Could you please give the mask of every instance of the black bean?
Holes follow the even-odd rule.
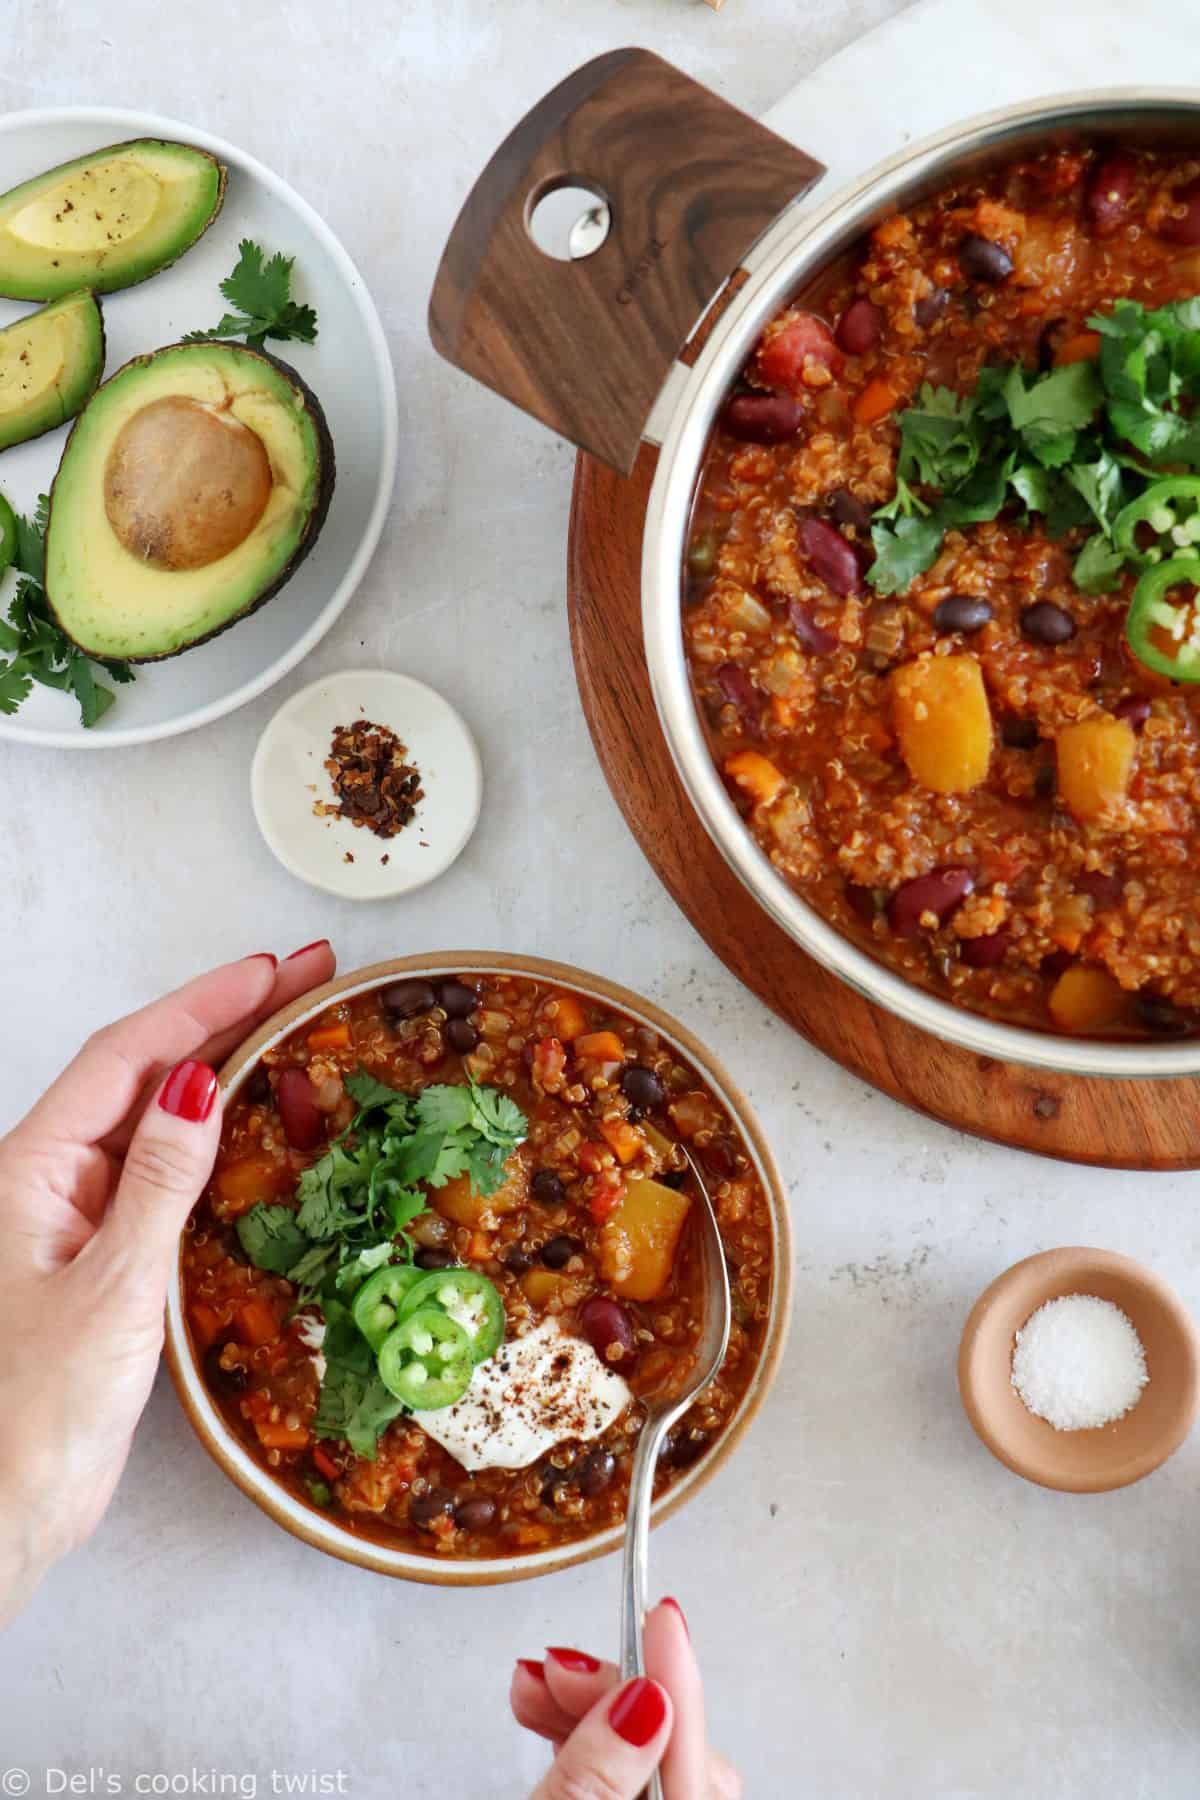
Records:
[[[458,1502],[454,1509],[454,1517],[456,1525],[468,1532],[476,1534],[487,1531],[494,1523],[497,1509],[495,1500],[487,1497],[480,1496],[467,1498]]]
[[[587,1453],[574,1468],[571,1476],[585,1497],[594,1497],[604,1492],[612,1483],[616,1470],[616,1463],[613,1454],[597,1445]]]
[[[455,1505],[455,1496],[445,1487],[436,1487],[411,1499],[409,1511],[410,1521],[419,1528],[429,1528],[439,1518],[453,1512]]]
[[[1020,627],[1023,635],[1030,641],[1049,646],[1055,646],[1071,640],[1076,632],[1076,624],[1071,614],[1061,607],[1049,601],[1038,601],[1024,608],[1020,615]]]
[[[565,1199],[565,1189],[561,1178],[555,1170],[544,1168],[537,1171],[531,1180],[531,1195],[541,1205],[551,1208],[561,1205]]]
[[[976,233],[968,233],[960,241],[958,253],[959,266],[964,276],[969,280],[991,284],[1000,284],[1011,274],[1014,266],[1012,259],[1002,246]]]
[[[631,1106],[642,1112],[653,1111],[663,1106],[665,1095],[661,1082],[653,1070],[639,1064],[630,1064],[624,1070],[621,1077],[621,1089]]]
[[[942,600],[935,609],[933,616],[934,629],[940,633],[951,633],[956,632],[969,635],[979,631],[993,617],[993,609],[988,601],[963,594],[954,594]]]
[[[500,1261],[511,1272],[518,1275],[526,1273],[533,1265],[533,1255],[522,1243],[515,1243],[505,1247],[500,1256]]]
[[[1148,697],[1141,696],[1128,696],[1120,701],[1114,709],[1114,716],[1127,722],[1136,733],[1140,733],[1151,714],[1151,703]]]
[[[406,1019],[415,1017],[432,1009],[436,1002],[435,991],[431,983],[425,980],[413,978],[395,983],[382,990],[380,997],[384,1009],[395,1017]]]
[[[675,1189],[680,1189],[685,1185],[689,1178],[691,1171],[687,1167],[683,1169],[675,1170],[663,1170],[656,1174],[654,1178],[659,1184]]]
[[[1033,792],[1038,798],[1047,799],[1051,797],[1056,793],[1057,781],[1057,771],[1054,763],[1045,763],[1036,770],[1033,783]]]
[[[557,1234],[545,1243],[540,1252],[540,1257],[543,1264],[552,1270],[561,1270],[567,1263],[582,1248],[579,1240],[567,1234]]]
[[[265,1065],[258,1064],[247,1080],[241,1097],[251,1104],[268,1104],[272,1101],[273,1093]]]
[[[475,1049],[479,1042],[479,1034],[475,1027],[465,1018],[454,1017],[448,1020],[445,1030],[446,1037],[452,1048],[464,1056]]]
[[[709,1447],[708,1435],[695,1431],[685,1425],[669,1430],[660,1451],[659,1462],[671,1468],[685,1468],[696,1462]]]
[[[219,1392],[235,1393],[244,1391],[249,1383],[249,1372],[241,1365],[226,1367],[221,1361],[221,1349],[215,1345],[207,1353],[204,1359],[204,1367],[208,1385]]]
[[[1170,1000],[1163,996],[1143,992],[1138,994],[1135,1004],[1136,1013],[1139,1021],[1147,1030],[1157,1035],[1170,1036],[1185,1036],[1191,1028],[1188,1021]]]
[[[865,536],[870,532],[872,515],[871,509],[848,488],[840,487],[830,494],[828,503],[831,516],[839,527],[855,529]]]
[[[426,1271],[434,1271],[447,1268],[454,1263],[454,1255],[449,1249],[437,1247],[424,1247],[418,1249],[413,1257],[415,1266]]]
[[[437,1000],[450,1019],[464,1019],[479,1005],[479,997],[477,991],[457,980],[449,980],[442,983],[438,991]]]
[[[938,320],[945,310],[950,297],[949,290],[943,287],[934,287],[929,293],[915,303],[913,309],[914,321],[920,329],[927,329]]]
[[[1040,741],[1040,731],[1037,723],[1034,719],[1010,718],[1003,721],[1001,728],[1001,739],[1005,747],[1015,749],[1027,750],[1035,748]]]

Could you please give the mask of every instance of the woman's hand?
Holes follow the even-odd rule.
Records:
[[[183,1225],[211,1172],[220,1135],[221,1105],[213,1068],[271,1012],[333,974],[334,954],[324,940],[294,953],[280,966],[270,954],[249,957],[200,977],[166,998],[98,1032],[34,1108],[0,1143],[0,1406],[5,1450],[0,1465],[0,1624],[23,1602],[52,1562],[85,1539],[96,1526],[116,1487],[152,1384],[162,1343],[164,1303]]]
[[[644,1637],[646,1677],[622,1684],[616,1666],[575,1650],[551,1648],[543,1662],[518,1661],[509,1698],[517,1722],[551,1742],[555,1760],[531,1800],[637,1800],[655,1767],[660,1770],[665,1800],[739,1800],[743,1788],[737,1772],[707,1745],[701,1679],[683,1615],[676,1601],[667,1599],[647,1615]]]

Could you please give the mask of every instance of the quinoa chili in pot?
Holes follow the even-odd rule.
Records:
[[[410,1552],[466,1558],[518,1554],[581,1540],[622,1521],[643,1402],[683,1375],[700,1336],[705,1301],[700,1236],[693,1228],[684,1142],[703,1170],[726,1250],[735,1312],[728,1354],[718,1375],[670,1434],[656,1474],[656,1495],[707,1452],[738,1412],[763,1353],[773,1290],[773,1237],[767,1198],[741,1134],[704,1079],[656,1030],[606,1003],[549,980],[499,973],[399,980],[337,1003],[264,1055],[228,1109],[215,1171],[182,1239],[182,1298],[194,1354],[210,1396],[246,1450],[297,1497],[357,1534]]]
[[[685,576],[684,643],[693,690],[715,762],[758,844],[802,898],[839,931],[900,975],[969,1010],[1015,1025],[1121,1039],[1200,1033],[1200,411],[1200,157],[1190,151],[1053,148],[971,175],[880,223],[767,326],[716,423],[699,480]]]

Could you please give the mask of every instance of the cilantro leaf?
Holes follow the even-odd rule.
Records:
[[[238,245],[238,260],[231,274],[219,284],[222,295],[236,311],[225,313],[214,328],[185,334],[184,343],[216,338],[244,337],[249,346],[261,349],[266,338],[314,342],[317,335],[317,316],[312,307],[291,300],[291,279],[294,260],[277,252],[267,258],[261,246],[245,238]]]
[[[1102,593],[1111,591],[1118,585],[1125,558],[1123,552],[1111,543],[1101,531],[1088,538],[1074,563],[1072,577],[1076,586],[1084,593]]]
[[[469,1124],[473,1110],[472,1089],[466,1084],[436,1084],[425,1088],[417,1097],[416,1112],[423,1126],[452,1132],[463,1129]]]
[[[133,681],[133,673],[127,664],[90,658],[65,636],[51,612],[42,587],[44,576],[44,537],[49,515],[48,495],[41,494],[31,519],[16,513],[13,564],[20,573],[6,612],[6,622],[0,630],[0,648],[14,659],[0,668],[0,711],[13,713],[29,694],[33,682],[73,694],[79,705],[83,728],[92,728],[114,703],[113,691],[95,679],[94,667],[103,667],[116,681]]]
[[[928,485],[946,489],[970,476],[979,459],[983,437],[975,418],[975,400],[957,395],[952,389],[925,384],[919,390],[918,404],[900,414],[901,444],[897,472],[907,483],[915,477]]]
[[[939,516],[932,514],[925,517],[910,516],[897,519],[894,523],[873,523],[872,538],[876,558],[867,574],[867,579],[876,592],[882,594],[901,594],[907,591],[913,580],[935,562],[940,551],[944,532]]]
[[[0,664],[0,714],[13,715],[32,690],[32,677],[18,661]]]
[[[288,1275],[296,1263],[309,1248],[309,1240],[298,1224],[296,1213],[287,1206],[259,1202],[237,1219],[235,1229],[242,1249],[253,1264],[269,1273]]]
[[[382,1105],[387,1105],[404,1100],[404,1096],[360,1067],[357,1071],[344,1076],[344,1088],[363,1110]]]
[[[326,1362],[313,1428],[317,1437],[346,1438],[355,1454],[374,1461],[379,1437],[388,1424],[405,1410],[402,1403],[388,1391],[377,1374],[374,1353],[355,1325],[351,1313],[342,1301],[331,1297],[324,1302],[326,1329],[323,1350]]]

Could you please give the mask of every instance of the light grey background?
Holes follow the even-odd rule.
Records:
[[[392,343],[402,419],[401,471],[390,526],[361,595],[305,669],[259,703],[195,737],[97,758],[0,747],[4,825],[5,1112],[32,1097],[88,1029],[219,958],[332,935],[346,969],[391,952],[484,944],[574,958],[643,989],[716,1043],[757,1102],[790,1184],[797,1243],[795,1327],[779,1384],[735,1463],[653,1542],[653,1585],[683,1601],[708,1675],[713,1737],[741,1763],[752,1796],[863,1800],[1050,1800],[1100,1790],[1150,1800],[1198,1791],[1196,1440],[1140,1488],[1096,1500],[1055,1496],[1020,1484],[977,1446],[958,1406],[952,1369],[959,1327],[978,1289],[1014,1258],[1059,1242],[1090,1241],[1146,1258],[1199,1300],[1194,1178],[1086,1173],[965,1140],[895,1107],[819,1057],[737,988],[679,917],[642,861],[599,775],[574,692],[562,595],[571,451],[441,365],[424,340],[425,299],[444,235],[467,185],[520,111],[579,60],[625,42],[655,47],[751,110],[771,108],[815,65],[897,10],[892,0],[730,0],[720,15],[687,0],[440,0],[435,6],[165,5],[139,0],[31,5],[9,21],[0,95],[9,107],[88,101],[154,108],[224,133],[276,168],[325,214],[369,279]],[[511,1659],[553,1642],[614,1648],[617,1565],[604,1562],[532,1585],[461,1594],[396,1585],[326,1560],[282,1535],[206,1461],[161,1379],[116,1502],[93,1544],[56,1572],[0,1646],[0,1765],[28,1766],[38,1795],[47,1766],[121,1776],[230,1772],[271,1791],[269,1771],[337,1773],[357,1799],[519,1800],[543,1766],[505,1714]],[[274,864],[254,831],[246,782],[253,745],[276,704],[316,673],[372,662],[404,669],[446,691],[477,730],[489,772],[482,825],[460,864],[435,888],[392,906],[356,909],[301,889]],[[890,122],[893,84],[850,65],[822,118],[851,166],[868,116]],[[990,73],[971,36],[946,29],[937,77],[944,110]],[[1089,40],[1087,6],[1072,7],[1071,43]],[[1177,37],[1163,77],[1185,80]]]

